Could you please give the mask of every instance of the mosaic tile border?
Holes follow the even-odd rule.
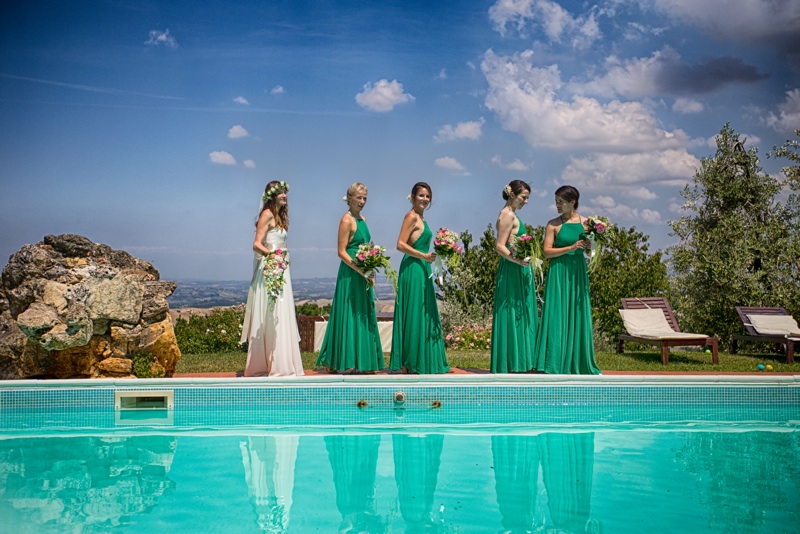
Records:
[[[755,383],[634,383],[629,381],[595,383],[495,383],[484,381],[428,384],[418,381],[344,382],[323,387],[313,383],[249,383],[219,384],[188,383],[157,386],[151,381],[140,386],[106,384],[81,387],[0,387],[0,434],[14,429],[55,428],[115,428],[114,391],[173,390],[175,409],[170,415],[168,425],[173,428],[302,427],[335,427],[389,425],[473,425],[633,423],[661,423],[683,421],[747,422],[760,421],[795,424],[800,420],[800,384],[791,382],[774,384]],[[394,393],[400,390],[406,394],[406,401],[401,405],[394,403]]]

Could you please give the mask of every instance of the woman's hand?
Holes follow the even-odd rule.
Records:
[[[375,271],[371,271],[367,273],[361,273],[367,282],[368,287],[373,287],[375,283]]]
[[[436,258],[436,254],[432,252],[431,253],[423,254],[421,255],[421,259],[429,263],[433,263],[434,262]]]

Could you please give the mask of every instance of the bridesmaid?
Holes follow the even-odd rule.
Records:
[[[371,235],[361,212],[367,201],[367,189],[364,184],[356,182],[350,186],[344,199],[349,208],[340,221],[338,232],[338,254],[341,260],[329,321],[316,365],[326,368],[329,373],[346,372],[359,372],[372,373],[385,368],[374,303],[374,273],[366,274],[355,265],[353,258],[360,245],[371,241]]]
[[[555,190],[555,202],[559,216],[549,221],[546,228],[543,250],[544,256],[551,260],[545,287],[541,326],[536,345],[536,369],[547,373],[562,374],[601,374],[595,360],[593,341],[591,307],[587,269],[583,252],[590,249],[590,242],[584,238],[584,218],[577,213],[580,195],[576,188],[566,185]]]
[[[512,236],[520,236],[526,232],[525,226],[516,212],[528,203],[530,195],[530,187],[525,181],[513,180],[503,189],[503,198],[507,203],[498,216],[496,225],[497,231],[496,250],[501,257],[497,273],[493,310],[490,372],[495,373],[526,372],[534,369],[534,350],[539,319],[530,263],[513,257],[511,253]]]
[[[435,254],[429,251],[433,235],[424,217],[424,212],[430,205],[432,198],[431,188],[427,183],[419,182],[413,186],[410,198],[413,207],[405,216],[397,242],[397,249],[405,254],[399,270],[397,295],[395,304],[390,369],[394,371],[402,369],[406,373],[429,374],[445,373],[450,369],[446,359],[442,330],[430,265],[435,259]]]

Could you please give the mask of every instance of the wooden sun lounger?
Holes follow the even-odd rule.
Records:
[[[786,361],[789,365],[794,362],[794,351],[800,340],[793,339],[786,336],[759,334],[750,322],[749,315],[788,315],[784,308],[778,307],[757,307],[735,306],[737,313],[742,321],[747,333],[734,335],[730,347],[731,354],[736,354],[738,351],[738,341],[741,340],[771,343],[775,344],[777,352],[783,352],[782,347],[786,345]]]
[[[695,338],[665,339],[657,339],[638,337],[623,333],[619,338],[616,353],[624,353],[624,342],[629,341],[656,346],[660,346],[662,364],[667,366],[669,359],[669,348],[675,346],[708,346],[711,350],[713,364],[718,364],[718,343],[716,338],[702,335]],[[671,328],[676,332],[680,331],[674,312],[665,297],[647,297],[645,298],[621,298],[622,309],[645,309],[649,308],[662,310]]]

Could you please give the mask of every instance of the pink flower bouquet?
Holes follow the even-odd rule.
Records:
[[[386,250],[385,247],[378,246],[370,242],[360,245],[353,258],[354,264],[366,274],[382,270],[393,287],[396,292],[397,286],[397,273],[393,268],[389,260],[389,257],[385,255]]]
[[[275,300],[282,296],[283,289],[285,282],[285,273],[289,266],[289,262],[287,257],[288,251],[279,248],[267,254],[264,255],[263,265],[262,269],[268,294],[272,305],[274,305]]]
[[[582,237],[589,240],[591,244],[591,249],[583,251],[589,262],[590,271],[595,267],[599,257],[602,246],[613,232],[614,226],[607,217],[603,217],[596,215],[587,217],[584,223],[584,230]]]

